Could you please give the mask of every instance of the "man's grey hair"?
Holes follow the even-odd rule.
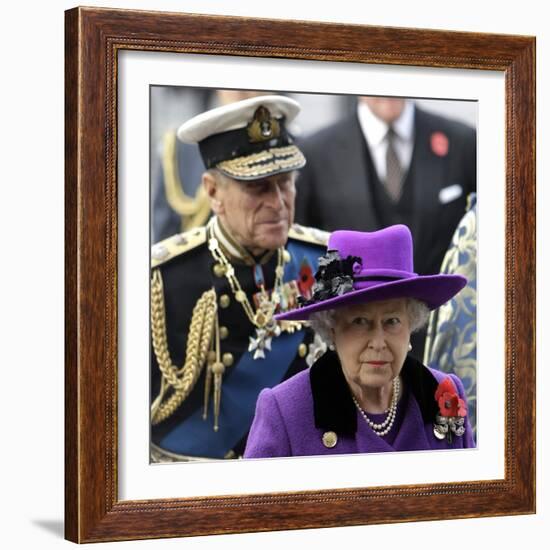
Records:
[[[321,338],[329,345],[333,344],[332,329],[334,328],[336,319],[336,309],[330,309],[313,313],[310,317],[309,321],[313,330],[318,333]],[[411,333],[418,331],[427,324],[430,311],[424,302],[411,298],[407,298],[407,311]]]
[[[210,168],[204,171],[206,172],[203,173],[209,174],[214,180],[218,184],[223,186],[227,184],[230,179],[229,177],[224,174],[218,169],[214,167],[215,168]]]

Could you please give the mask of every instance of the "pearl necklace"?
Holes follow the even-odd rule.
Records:
[[[381,437],[386,435],[391,429],[395,420],[400,390],[400,382],[399,377],[395,377],[392,382],[393,392],[391,403],[389,408],[384,412],[389,414],[382,423],[378,424],[369,419],[366,413],[360,406],[354,395],[351,396],[358,410],[366,422],[374,432],[376,434]]]

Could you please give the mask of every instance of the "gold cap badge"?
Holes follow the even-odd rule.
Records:
[[[265,141],[279,137],[280,133],[280,126],[278,120],[271,116],[270,110],[263,106],[259,106],[255,111],[253,120],[247,125],[247,130],[250,142],[255,143]]]

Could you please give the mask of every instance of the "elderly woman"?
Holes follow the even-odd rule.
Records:
[[[458,377],[430,369],[409,355],[411,334],[426,322],[429,311],[444,304],[464,287],[467,279],[458,275],[440,275],[420,276],[413,272],[412,238],[407,226],[397,225],[372,233],[337,231],[330,236],[327,255],[320,260],[311,299],[305,300],[300,308],[277,316],[280,321],[310,321],[319,334],[330,344],[330,348],[308,371],[304,371],[275,387],[261,391],[245,452],[245,458],[464,448],[474,447],[463,387]]]

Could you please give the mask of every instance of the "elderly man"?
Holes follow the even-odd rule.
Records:
[[[298,114],[299,106],[294,100],[280,96],[261,96],[207,111],[179,127],[178,138],[185,142],[198,144],[206,170],[201,178],[214,215],[207,225],[172,237],[154,246],[152,252],[151,318],[152,334],[152,460],[157,461],[175,461],[193,458],[233,458],[242,454],[253,415],[257,396],[264,387],[272,387],[310,364],[320,345],[300,324],[275,322],[272,315],[296,307],[298,295],[309,296],[317,261],[326,243],[326,233],[293,224],[296,171],[304,166],[305,159],[285,127]]]

